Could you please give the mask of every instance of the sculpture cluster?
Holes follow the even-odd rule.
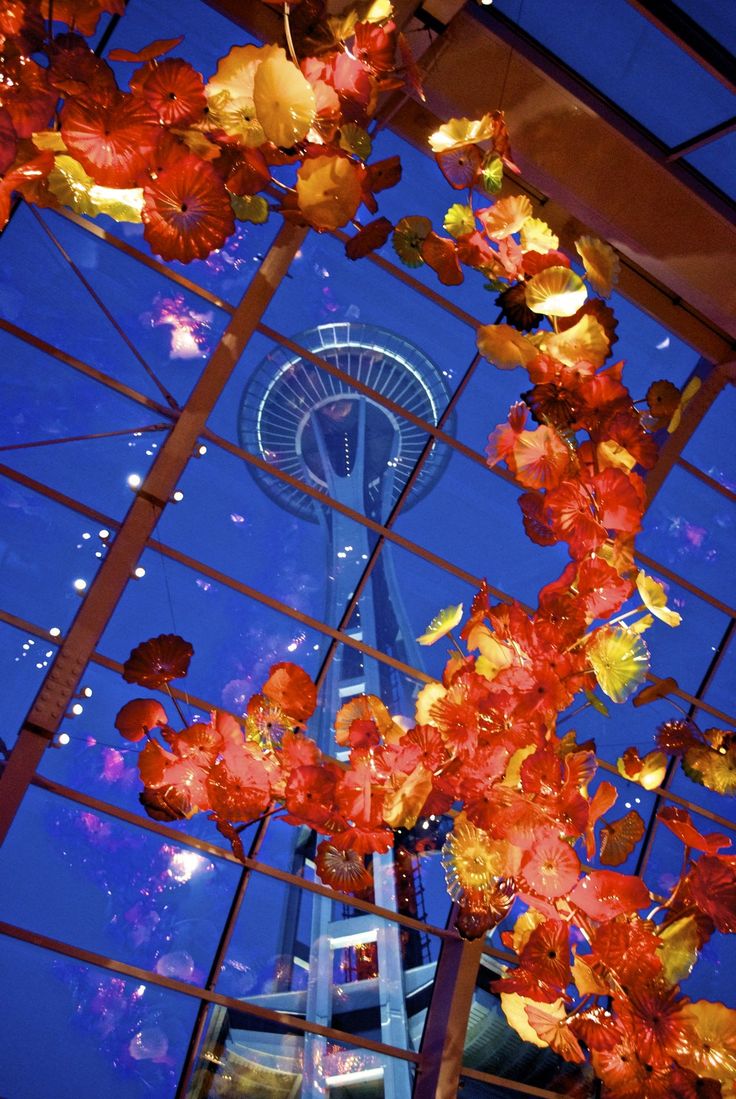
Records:
[[[207,82],[183,59],[160,60],[179,40],[109,56],[136,65],[126,91],[84,41],[101,11],[120,12],[121,0],[54,0],[17,0],[0,11],[0,216],[7,217],[13,192],[34,203],[141,222],[150,247],[165,259],[202,259],[225,243],[238,217],[261,222],[272,208],[321,231],[356,224],[347,252],[354,259],[391,240],[398,257],[411,268],[427,262],[445,284],[461,283],[466,267],[480,272],[496,292],[505,323],[480,327],[478,349],[498,367],[527,369],[530,387],[488,439],[488,464],[504,463],[524,491],[519,500],[526,534],[538,545],[566,543],[571,560],[560,577],[544,588],[531,615],[515,602],[491,606],[485,587],[477,594],[442,677],[419,692],[413,724],[395,719],[377,697],[363,696],[346,702],[335,718],[335,739],[348,757],[343,763],[322,753],[305,728],[317,705],[315,684],[295,664],[277,664],[241,719],[220,711],[177,732],[158,700],[134,699],[117,715],[117,729],[130,741],[145,741],[139,760],[145,810],[168,821],[207,811],[241,854],[239,826],[274,811],[321,834],[316,866],[324,883],[349,893],[370,890],[369,854],[391,849],[395,831],[441,813],[454,818],[442,856],[461,934],[478,937],[520,907],[513,929],[502,936],[519,960],[496,984],[507,1019],[522,1037],[575,1063],[589,1058],[608,1095],[624,1099],[735,1095],[736,1013],[719,1003],[691,1002],[678,988],[712,933],[736,931],[736,857],[721,853],[729,838],[699,833],[686,811],[667,807],[657,817],[684,845],[682,872],[668,896],[654,897],[640,877],[590,865],[619,866],[633,853],[645,830],[637,812],[605,821],[618,796],[609,781],[596,782],[595,748],[556,731],[557,718],[582,691],[591,705],[606,709],[595,688],[619,703],[643,686],[650,665],[642,634],[656,619],[678,625],[661,584],[634,567],[633,547],[645,507],[644,472],[657,461],[656,431],[674,428],[691,393],[659,381],[637,405],[622,380],[622,363],[608,365],[617,324],[607,304],[618,266],[613,249],[587,236],[576,242],[578,270],[524,196],[500,196],[504,167],[514,169],[503,118],[495,111],[478,120],[452,119],[429,140],[446,181],[468,199],[449,206],[441,235],[422,217],[354,223],[360,205],[376,213],[375,193],[399,180],[398,158],[369,166],[371,121],[381,93],[418,78],[385,0],[370,1],[321,23],[305,16],[296,54],[285,3],[287,53],[278,46],[233,46]],[[736,741],[729,730],[699,731],[689,720],[662,726],[658,751],[642,759],[631,749],[618,761],[621,773],[654,788],[664,775],[665,753],[681,755],[691,778],[732,794]],[[140,644],[124,667],[126,680],[158,691],[186,673],[193,649],[171,634]],[[429,644],[451,632],[464,618],[459,606],[442,612],[420,640]],[[642,607],[618,614],[636,592]],[[50,17],[69,28],[52,37]],[[641,701],[664,690],[644,686]]]
[[[123,13],[124,0],[15,0],[0,10],[0,229],[7,221],[14,192],[38,206],[64,206],[86,215],[106,214],[119,221],[143,222],[144,235],[153,252],[168,260],[203,259],[223,246],[234,230],[236,218],[263,223],[272,209],[322,231],[351,223],[361,203],[375,211],[375,193],[399,180],[398,158],[367,166],[372,141],[366,129],[382,93],[415,79],[410,52],[390,17],[390,4],[380,0],[313,26],[307,19],[304,30],[314,33],[318,54],[297,60],[287,20],[289,56],[280,46],[233,46],[208,80],[183,58],[166,57],[183,39],[159,40],[138,51],[110,50],[109,60],[134,65],[125,90],[119,87],[112,66],[93,52],[82,36],[94,33],[101,12]]]

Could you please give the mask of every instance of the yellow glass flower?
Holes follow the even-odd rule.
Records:
[[[253,104],[253,97],[255,74],[261,63],[269,58],[280,57],[286,60],[286,54],[282,48],[272,45],[261,46],[248,45],[233,47],[226,56],[219,61],[216,71],[207,84],[205,90],[208,100],[225,92],[233,105]]]
[[[56,155],[54,166],[48,177],[48,189],[61,203],[79,214],[94,217],[104,214],[119,222],[141,223],[141,213],[143,206],[143,188],[124,189],[99,186],[85,171],[80,163],[68,155]]]
[[[643,603],[653,615],[671,627],[677,627],[682,621],[679,613],[668,608],[666,592],[662,584],[646,574],[643,570],[639,570],[636,581],[638,591]]]
[[[700,1076],[723,1081],[736,1080],[736,1011],[717,1002],[699,1001],[684,1006],[679,1014],[685,1030],[683,1045],[677,1051],[677,1061]]]
[[[649,670],[649,653],[645,642],[637,633],[623,627],[603,627],[595,632],[587,647],[587,656],[599,684],[604,693],[615,702],[624,702],[645,679]]]
[[[534,312],[549,316],[566,317],[573,316],[583,305],[587,296],[587,290],[579,276],[565,266],[554,266],[545,269],[530,279],[525,288],[526,304]]]
[[[508,325],[485,325],[479,327],[477,333],[477,347],[481,355],[500,369],[512,369],[520,365],[526,366],[536,358],[538,352],[533,342],[525,337],[514,328]]]
[[[608,354],[610,346],[608,338],[603,327],[596,318],[585,313],[576,324],[561,333],[545,332],[537,333],[529,340],[534,342],[540,351],[546,352],[565,364],[572,366],[579,361],[584,360],[598,367],[602,366]]]
[[[450,633],[459,623],[463,615],[463,603],[456,605],[451,605],[439,611],[429,624],[425,632],[416,639],[418,643],[427,646],[433,644],[438,640]]]
[[[560,1021],[566,1017],[566,1011],[562,999],[541,1005],[532,999],[516,993],[502,993],[500,998],[502,1009],[508,1023],[524,1041],[532,1044],[540,1048],[548,1048],[548,1043],[539,1037],[538,1033],[531,1025],[525,1010],[527,1006],[534,1007],[543,1006],[544,1012],[551,1017]]]
[[[669,985],[674,985],[685,979],[690,973],[697,959],[699,943],[697,922],[695,916],[689,915],[677,920],[658,933],[662,944],[659,953],[662,963],[662,975]]]
[[[441,682],[430,682],[423,687],[418,693],[415,704],[415,719],[417,725],[432,724],[431,710],[434,704],[446,696],[447,690]]]
[[[256,147],[264,142],[266,138],[261,122],[257,117],[254,101],[254,86],[256,73],[261,64],[268,59],[281,58],[286,62],[286,54],[282,48],[272,45],[263,46],[247,45],[233,47],[226,56],[219,61],[216,71],[205,87],[210,123],[249,147]]]
[[[636,749],[628,749],[617,761],[617,769],[621,775],[638,783],[648,790],[653,790],[661,786],[666,774],[668,759],[662,751],[652,751],[643,758],[639,758]]]
[[[299,207],[306,219],[318,230],[332,230],[344,226],[354,217],[361,200],[361,182],[358,168],[353,162],[343,157],[319,156],[305,161],[298,170],[296,188]]]
[[[466,118],[456,119],[451,119],[430,136],[429,143],[433,153],[440,153],[489,140],[493,137],[495,128],[494,120],[492,114],[486,114],[479,120],[470,120]]]
[[[526,222],[531,217],[532,207],[529,198],[524,195],[512,195],[499,201],[487,210],[481,212],[479,216],[489,237],[495,240],[501,240],[520,231]]]
[[[588,282],[599,295],[605,298],[609,296],[618,279],[620,268],[619,257],[610,245],[594,237],[586,235],[576,241],[575,247],[582,260]]]
[[[520,230],[520,244],[523,252],[533,251],[542,254],[555,250],[559,247],[559,238],[542,219],[529,217]]]
[[[296,65],[281,54],[262,61],[255,72],[253,87],[253,101],[258,119],[268,140],[282,148],[289,148],[305,137],[315,117],[316,103],[313,89]]]
[[[494,841],[486,832],[474,825],[461,814],[456,820],[452,832],[448,835],[442,850],[441,859],[445,872],[448,891],[455,901],[459,901],[468,893],[475,894],[492,886],[494,879],[503,872],[503,862],[494,848]]]
[[[409,775],[405,777],[397,789],[391,791],[385,798],[383,808],[383,819],[392,829],[403,828],[412,829],[416,823],[420,812],[432,790],[432,773],[423,764],[419,764]]]
[[[732,796],[736,793],[736,746],[714,748],[707,745],[695,745],[688,749],[683,758],[683,770],[695,782],[709,789],[722,794]]]

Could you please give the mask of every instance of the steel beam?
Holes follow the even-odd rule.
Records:
[[[261,317],[303,241],[306,231],[285,223],[244,294],[191,395],[162,446],[103,561],[27,715],[9,761],[0,778],[0,844],[4,840],[40,760],[59,727],[84,670],[122,594],[134,568],[193,453],[195,443]]]
[[[676,178],[731,225],[736,211],[736,203],[698,172],[679,160],[668,160],[670,148],[660,139],[536,39],[494,6],[475,7],[473,11],[477,19],[494,35],[572,95],[645,153],[655,162]]]
[[[656,465],[649,472],[646,479],[647,507],[649,508],[671,470],[678,461],[684,448],[721,392],[725,385],[736,381],[736,359],[712,367],[701,359],[695,374],[702,377],[702,385],[684,409],[679,426],[668,438],[660,450]]]
[[[467,1026],[481,958],[485,946],[483,938],[470,942],[458,938],[445,940],[442,945],[435,976],[434,989],[425,1024],[413,1094],[413,1099],[456,1099],[458,1093]]]

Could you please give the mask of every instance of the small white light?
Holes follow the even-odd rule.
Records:
[[[128,476],[127,481],[128,486],[132,489],[137,489],[142,484],[142,479],[140,475],[136,473],[133,473]]]
[[[201,457],[207,453],[207,445],[201,444],[197,449],[197,455]]]
[[[83,532],[82,535],[82,539],[84,540],[88,540],[91,538],[91,534],[88,532]]]
[[[145,567],[139,566],[134,569],[133,576],[138,579],[144,578],[146,572]]]
[[[80,716],[83,712],[84,708],[82,704],[77,702],[71,708],[71,713],[75,716]]]
[[[173,494],[172,498],[173,502],[177,502],[177,503],[182,501],[184,497],[184,493],[180,490],[176,490]]]
[[[110,530],[103,528],[98,531],[98,537],[104,541],[110,538]]]
[[[55,637],[60,636],[61,632],[60,627],[53,627],[48,630],[50,636]]]
[[[58,741],[59,745],[64,746],[68,745],[70,742],[70,738],[69,734],[64,732],[58,735]]]
[[[73,586],[76,591],[81,593],[86,590],[87,586],[87,581],[82,578],[78,578],[73,581]]]
[[[91,698],[93,694],[92,688],[87,686],[82,689],[81,693],[84,698]]]

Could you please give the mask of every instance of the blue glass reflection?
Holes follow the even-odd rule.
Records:
[[[3,996],[0,1000],[0,1091],[13,1099],[28,1099],[53,1094],[54,1099],[98,1099],[102,1093],[113,1099],[169,1099],[174,1092],[195,1017],[197,1001],[41,950],[0,936],[0,955],[5,987],[20,994]],[[39,1031],[39,1009],[43,1015],[43,1048],[32,1055],[28,1045],[29,1035]]]

